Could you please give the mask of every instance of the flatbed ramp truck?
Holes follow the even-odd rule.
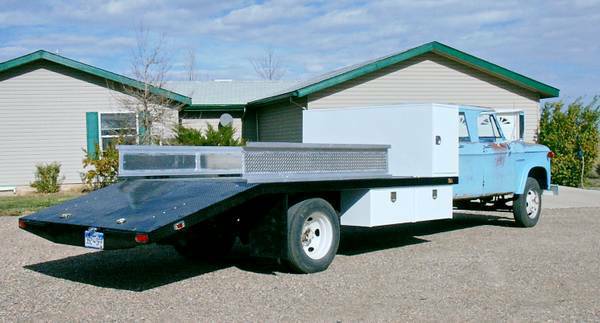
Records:
[[[252,142],[243,147],[120,146],[119,182],[81,197],[19,219],[19,226],[23,229],[57,243],[107,250],[129,248],[150,243],[171,244],[182,254],[189,257],[213,256],[227,252],[238,236],[241,242],[249,244],[253,255],[283,260],[300,273],[310,273],[325,270],[333,260],[339,244],[340,225],[371,227],[392,224],[452,218],[452,185],[458,183],[458,106],[434,104],[390,106],[369,111],[349,109],[338,114],[325,114],[314,111],[303,111],[303,143],[280,143]]]

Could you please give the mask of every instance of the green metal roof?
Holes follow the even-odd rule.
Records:
[[[146,84],[140,81],[118,74],[86,64],[52,53],[42,50],[41,50],[10,60],[0,63],[0,73],[37,61],[48,61],[88,74],[127,86],[139,89],[144,89]],[[150,86],[150,90],[153,94],[162,96],[177,102],[188,105],[192,103],[189,97],[161,88]]]
[[[299,84],[282,92],[274,94],[270,96],[250,102],[249,104],[257,104],[266,103],[282,99],[288,97],[303,97],[370,73],[424,54],[433,53],[440,55],[459,62],[522,87],[539,94],[541,98],[549,98],[559,96],[559,89],[522,75],[482,59],[458,50],[438,42],[434,41],[405,51],[344,68],[326,74]]]

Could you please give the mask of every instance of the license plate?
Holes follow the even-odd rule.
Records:
[[[104,234],[101,232],[97,232],[96,229],[90,229],[85,231],[84,235],[85,247],[89,248],[98,249],[103,249],[104,247]]]

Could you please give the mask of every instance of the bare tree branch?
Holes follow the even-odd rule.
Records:
[[[269,48],[265,52],[263,57],[250,59],[251,64],[252,64],[255,71],[260,78],[267,80],[278,80],[282,78],[285,73],[285,71],[282,67],[281,61],[275,53],[273,49]]]
[[[186,76],[186,80],[190,81],[194,81],[198,80],[198,75],[196,69],[196,55],[195,51],[191,48],[187,49],[185,64]]]
[[[172,116],[184,105],[166,97],[159,92],[166,83],[166,77],[171,67],[167,56],[164,34],[153,38],[148,29],[141,26],[136,34],[136,46],[132,53],[131,66],[131,76],[142,83],[141,88],[131,87],[125,87],[121,90],[127,95],[119,97],[119,102],[125,108],[137,114],[139,124],[145,131],[139,134],[139,144],[163,144],[167,133],[174,126],[172,118],[177,122],[177,118]]]

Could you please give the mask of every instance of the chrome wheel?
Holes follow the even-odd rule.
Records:
[[[532,219],[536,218],[537,217],[540,205],[540,197],[538,192],[534,190],[530,189],[527,193],[526,200],[526,208],[527,216]]]
[[[300,240],[305,254],[312,259],[320,259],[327,255],[332,247],[333,241],[333,225],[327,216],[320,212],[315,212],[306,218],[302,228]]]

